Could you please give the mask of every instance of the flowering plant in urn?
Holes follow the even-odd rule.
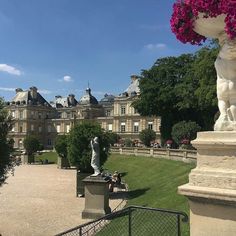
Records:
[[[224,30],[227,35],[229,39],[234,39],[236,36],[236,0],[178,0],[173,6],[173,12],[172,17],[170,22],[172,31],[176,35],[177,39],[184,43],[188,42],[192,44],[196,44],[198,45],[206,39],[205,35],[201,35],[194,31],[195,22],[199,17],[210,18],[216,18],[221,15],[223,16],[224,20],[224,29],[220,29],[223,31]],[[215,25],[211,25],[211,27],[218,27]]]
[[[220,113],[220,116],[216,122],[214,128],[215,131],[236,131],[236,0],[178,0],[173,6],[173,13],[170,21],[172,32],[176,35],[177,39],[184,43],[190,43],[194,45],[199,45],[206,40],[207,37],[218,39],[221,47],[219,54],[215,62],[215,66],[217,73],[217,91],[218,105]]]

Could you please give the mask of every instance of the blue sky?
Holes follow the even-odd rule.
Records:
[[[122,92],[129,84],[131,74],[140,74],[141,70],[150,68],[157,58],[167,56],[178,55],[182,53],[195,52],[198,48],[194,46],[182,44],[176,40],[175,35],[171,33],[169,22],[172,10],[173,0],[120,0],[116,1],[108,0],[0,0],[0,95],[7,100],[11,99],[15,94],[14,89],[19,87],[25,89],[35,85],[46,99],[51,100],[58,94],[65,96],[73,92],[79,100],[89,83],[95,97],[100,98],[106,93],[110,93],[116,95]]]

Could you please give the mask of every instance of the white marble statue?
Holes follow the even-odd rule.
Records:
[[[91,166],[92,166],[94,170],[94,174],[90,175],[93,176],[97,176],[101,174],[100,171],[100,150],[98,141],[98,137],[95,137],[95,138],[91,140],[90,144],[91,144],[92,151]]]
[[[218,105],[220,113],[220,116],[216,122],[213,130],[220,131],[236,131],[236,40],[230,40],[223,36],[220,39],[221,48],[218,56],[215,62],[215,66],[217,73],[217,91]]]
[[[195,20],[195,24],[194,31],[203,36],[218,39],[221,47],[219,54],[215,62],[215,66],[217,74],[217,92],[218,104],[220,115],[214,126],[214,131],[236,131],[236,39],[232,40],[227,36],[224,29],[225,25],[224,18],[225,20],[225,15],[223,14],[216,17],[209,18],[205,18],[203,13],[200,13],[198,19]]]

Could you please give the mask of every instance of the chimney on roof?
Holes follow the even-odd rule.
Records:
[[[37,99],[37,89],[34,85],[33,87],[30,87],[30,94],[33,99]]]
[[[132,82],[133,82],[138,79],[138,76],[136,75],[131,75],[131,78]]]
[[[19,92],[20,92],[24,91],[20,88],[16,88],[15,90],[16,94]]]
[[[73,94],[69,94],[68,97],[69,103],[72,105],[76,104],[75,103],[75,95]]]

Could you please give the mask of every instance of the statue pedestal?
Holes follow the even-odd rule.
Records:
[[[110,181],[106,181],[100,176],[94,177],[88,176],[88,177],[83,180],[83,181],[85,185],[85,208],[82,213],[82,218],[85,219],[96,219],[110,213],[112,211],[111,210],[109,206],[109,193],[108,182]]]
[[[199,132],[196,139],[192,143],[197,149],[197,167],[190,172],[189,179],[189,183],[178,188],[178,192],[188,198],[190,207],[190,228],[191,236],[223,236],[231,236],[236,234],[236,132],[228,132],[223,131],[219,132]]]

